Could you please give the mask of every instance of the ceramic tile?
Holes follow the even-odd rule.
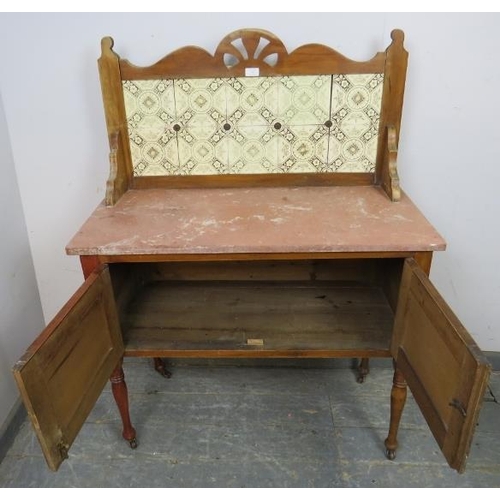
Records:
[[[181,129],[178,133],[179,169],[178,173],[185,175],[212,175],[224,173],[228,166],[228,142],[224,132],[214,123],[211,127],[209,126],[201,128],[195,127],[188,127]]]
[[[227,132],[224,128],[227,124],[227,79],[217,78],[210,79],[180,79],[174,81],[176,104],[177,130],[179,158],[179,170],[171,174],[194,175],[212,175],[229,173],[228,153],[229,143],[226,137]]]
[[[123,82],[126,109],[135,175],[185,175],[273,173],[282,172],[372,172],[375,166],[383,76],[376,74],[362,75],[322,75],[306,76],[219,78],[131,81]]]
[[[315,75],[313,76],[291,76],[275,77],[278,81],[278,119],[288,126],[297,125],[323,124],[330,117],[330,103],[331,75]]]
[[[373,172],[375,167],[378,139],[378,131],[380,116],[383,81],[383,74],[367,74],[363,75],[332,75],[331,124],[328,157],[328,164],[331,171],[340,172]]]
[[[175,104],[173,84],[173,80],[137,80],[135,81],[123,81],[123,92],[126,112],[129,128],[133,129],[141,126],[143,119],[148,116],[156,116],[162,123],[166,124],[173,123],[175,119]]]
[[[207,115],[213,120],[220,122],[226,118],[226,88],[224,79],[220,78],[206,78],[202,79],[178,79],[174,80],[175,113],[175,119],[181,127],[190,126],[199,126],[199,122],[195,125],[193,124],[193,120],[205,119]]]
[[[266,173],[270,171],[276,163],[276,145],[269,142],[272,135],[271,125],[277,118],[277,82],[275,78],[247,77],[228,79],[226,88],[228,121],[226,134],[228,139],[228,167],[230,173],[242,173],[247,174]]]
[[[344,133],[339,135],[345,138],[340,140],[335,132],[329,136],[328,151],[328,167],[329,171],[338,172],[350,172],[354,173],[373,172],[375,168],[376,159],[377,143],[378,139],[376,137],[367,143],[360,139],[356,138],[350,138],[346,139]]]
[[[173,80],[138,80],[136,81],[123,81],[123,88],[124,98],[130,141],[130,145],[133,167],[135,175],[166,175],[178,166],[178,157],[175,133],[172,128],[175,121],[175,105]]]
[[[266,128],[261,127],[261,131],[251,130],[248,134],[246,129],[241,129],[235,132],[234,136],[228,138],[229,148],[229,165],[232,171],[240,173],[249,174],[267,173],[272,170],[273,166],[276,162],[276,146],[263,140],[259,137],[265,134]],[[238,141],[241,137],[245,140]],[[258,137],[253,138],[254,134]]]
[[[322,125],[291,125],[283,130],[279,135],[278,148],[278,164],[283,166],[287,172],[293,173],[306,172],[322,172],[326,171],[327,165],[328,139],[328,129]]]
[[[271,123],[277,118],[278,112],[278,81],[276,77],[242,77],[226,79],[226,105],[227,115],[229,119],[233,118],[233,125],[239,124],[243,126],[254,125],[264,125],[267,123]]]
[[[179,164],[177,138],[175,132],[169,129],[165,130],[158,136],[156,140],[147,140],[153,136],[154,131],[150,129],[132,131],[130,135],[130,148],[135,175],[168,175],[172,172],[177,170]]]

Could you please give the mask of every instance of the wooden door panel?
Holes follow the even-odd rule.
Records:
[[[427,276],[413,259],[407,259],[404,266],[391,350],[393,356],[404,375],[415,398],[450,466],[460,471],[464,469],[485,388],[489,377],[489,364],[469,334],[431,283]]]
[[[16,363],[13,371],[25,404],[49,466],[53,470],[57,470],[104,387],[113,369],[123,354],[124,350],[108,267],[97,270],[92,274],[53,320],[28,349],[24,356]]]

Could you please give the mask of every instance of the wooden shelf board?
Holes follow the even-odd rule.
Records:
[[[130,305],[125,320],[125,356],[207,357],[321,357],[390,356],[389,350],[393,321],[393,313],[382,291],[374,287],[349,284],[304,282],[282,283],[250,282],[174,282],[163,281],[151,283],[144,287]]]

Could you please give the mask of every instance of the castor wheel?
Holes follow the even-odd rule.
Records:
[[[358,372],[357,377],[357,382],[361,384],[362,383],[364,383],[365,379],[369,372],[369,358],[362,358],[359,363],[357,371]]]
[[[386,449],[386,458],[389,460],[394,460],[396,456],[396,450],[392,450]]]
[[[159,367],[154,369],[163,377],[168,379],[171,378],[172,375],[170,371],[169,371],[163,366],[164,367]]]
[[[136,449],[138,445],[136,438],[132,438],[134,439],[129,440],[129,444],[131,449]]]
[[[170,371],[166,368],[164,361],[160,358],[154,358],[154,369],[163,377],[169,379],[172,375]]]

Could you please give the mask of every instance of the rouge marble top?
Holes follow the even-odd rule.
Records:
[[[100,204],[67,246],[66,250],[69,255],[191,254],[264,253],[384,252],[433,251],[445,249],[445,242],[407,196],[403,192],[401,202],[392,202],[379,186],[331,186],[327,187],[298,187],[159,189],[130,190],[112,207]]]

